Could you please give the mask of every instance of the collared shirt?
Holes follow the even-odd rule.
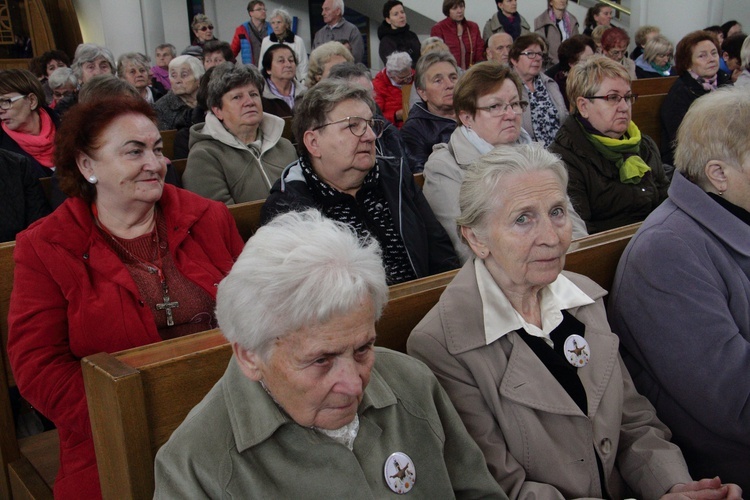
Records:
[[[559,274],[556,280],[542,289],[540,302],[542,325],[541,329],[535,325],[526,322],[519,312],[515,310],[486,267],[482,259],[475,259],[475,271],[480,295],[482,299],[483,316],[485,329],[485,340],[488,345],[509,333],[522,328],[530,335],[543,338],[549,345],[553,345],[550,334],[563,320],[562,310],[591,304],[595,302],[563,275]]]

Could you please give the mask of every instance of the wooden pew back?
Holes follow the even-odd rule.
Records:
[[[163,148],[163,155],[170,160],[174,160],[174,143],[177,131],[175,128],[171,130],[165,130],[159,131],[163,142],[162,146]]]
[[[260,222],[261,208],[266,200],[256,200],[258,201],[246,202],[227,206],[235,221],[238,230],[242,238],[245,242],[257,231],[260,226]]]
[[[653,139],[658,147],[661,148],[661,128],[660,111],[667,94],[650,95],[640,96],[633,105],[631,119],[638,127],[643,135],[647,135]]]
[[[671,77],[656,78],[638,79],[631,82],[631,92],[640,96],[662,94],[667,94],[678,77],[676,76],[669,76]]]

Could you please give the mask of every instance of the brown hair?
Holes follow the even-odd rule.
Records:
[[[479,98],[496,90],[502,86],[506,79],[510,79],[517,88],[519,99],[522,95],[522,84],[520,79],[512,69],[506,65],[490,61],[485,61],[474,65],[458,80],[454,92],[453,104],[457,117],[460,111],[464,111],[475,117],[477,106],[477,102]]]
[[[57,130],[55,140],[55,163],[61,190],[69,196],[81,198],[89,204],[96,199],[96,188],[86,180],[78,168],[77,159],[80,153],[90,155],[101,146],[103,139],[102,135],[113,121],[122,116],[134,114],[143,115],[156,124],[156,113],[144,99],[120,95],[77,104],[66,113],[65,119]]]
[[[37,99],[37,109],[41,106],[45,105],[46,99],[42,86],[38,79],[34,74],[27,70],[14,68],[0,71],[0,94],[5,94],[15,92],[25,95],[34,94]]]
[[[443,0],[442,11],[445,16],[449,18],[450,10],[453,8],[460,6],[465,6],[465,0]]]
[[[692,64],[692,56],[695,46],[702,41],[710,41],[716,46],[718,54],[721,54],[721,49],[719,45],[717,36],[711,32],[703,30],[698,30],[688,34],[679,41],[676,48],[675,59],[675,69],[679,76],[686,73]]]

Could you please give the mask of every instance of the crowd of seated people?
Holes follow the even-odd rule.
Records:
[[[332,471],[361,466],[370,489],[375,474],[361,441],[383,417],[370,398],[400,391],[389,369],[414,378],[430,389],[429,397],[412,393],[414,381],[402,382],[405,398],[388,416],[401,423],[412,404],[431,405],[426,418],[445,442],[404,455],[434,455],[413,488],[465,497],[736,498],[749,489],[749,391],[742,371],[750,354],[750,333],[743,324],[750,274],[743,242],[750,220],[745,131],[750,125],[745,92],[750,88],[750,40],[736,21],[688,33],[674,43],[650,25],[628,33],[605,3],[593,5],[581,26],[565,0],[548,0],[545,11],[527,21],[517,0],[500,0],[484,28],[465,18],[465,0],[443,0],[442,14],[421,46],[400,0],[385,1],[380,29],[382,70],[370,69],[357,27],[346,19],[343,0],[324,0],[322,28],[308,41],[296,34],[290,13],[253,0],[231,43],[216,38],[214,22],[202,13],[191,19],[191,43],[179,56],[172,44],[161,44],[153,54],[113,52],[93,43],[80,44],[71,62],[63,51],[48,51],[25,70],[0,70],[0,241],[16,241],[15,274],[9,316],[8,356],[22,396],[59,429],[61,451],[55,493],[59,498],[98,497],[99,484],[80,367],[82,356],[131,348],[216,327],[217,315],[235,352],[223,379],[157,456],[157,497],[187,496],[198,490],[221,496],[293,471],[301,477],[286,493],[317,491],[300,458],[332,440],[354,453],[331,452]],[[456,278],[409,338],[408,351],[431,369],[372,347],[373,326],[387,298],[383,289],[450,270]],[[571,240],[645,220],[620,262],[606,317],[603,289],[584,277],[561,272]],[[222,295],[222,288],[262,308],[299,307],[281,301],[319,284],[321,308],[288,314],[271,330],[240,331],[250,312]],[[280,419],[251,456],[217,441],[237,438],[233,397],[259,402],[252,412]],[[675,75],[659,109],[649,109],[649,131],[661,127],[660,145],[640,129],[632,82]],[[240,258],[243,244],[225,205],[262,201],[258,231]],[[246,299],[266,288],[256,266],[268,266],[270,284],[291,269],[280,269],[303,250],[318,251],[292,281],[282,283],[271,300]],[[336,244],[349,246],[375,274],[355,277],[345,261],[333,261]],[[322,379],[315,391],[295,359],[317,342],[331,343],[306,362]],[[356,291],[330,281],[314,283],[313,267],[341,279],[364,280]],[[397,431],[377,438],[372,450],[411,440]],[[162,154],[168,131],[175,131],[173,159]],[[216,419],[226,422],[193,442],[194,434]],[[309,415],[333,402],[338,418]],[[285,247],[275,255],[252,255],[274,242]],[[449,439],[460,442],[465,456],[446,453]],[[247,464],[262,458],[270,462],[260,473]],[[322,373],[323,365],[344,368],[332,378]],[[235,477],[222,477],[224,465],[243,471]],[[301,455],[291,463],[282,459],[292,448]],[[169,160],[186,160],[179,176]],[[46,194],[39,179],[54,176]],[[311,442],[290,448],[294,436]],[[337,304],[336,293],[355,294]]]

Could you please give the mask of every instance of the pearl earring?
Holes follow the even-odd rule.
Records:
[[[98,180],[96,176],[92,174],[87,179],[90,184],[95,184],[99,181]]]

